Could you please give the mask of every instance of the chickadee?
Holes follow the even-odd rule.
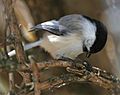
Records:
[[[107,38],[107,30],[105,26],[99,21],[94,19],[87,16],[82,15],[78,14],[71,14],[73,15],[69,15],[61,17],[57,22],[57,20],[53,20],[45,22],[44,22],[33,27],[32,27],[30,31],[34,31],[32,30],[38,31],[42,30],[46,30],[49,32],[45,32],[43,36],[42,40],[40,40],[36,42],[29,45],[31,48],[39,45],[51,54],[54,59],[59,59],[63,58],[63,57],[72,59],[73,60],[79,55],[83,53],[90,54],[88,55],[99,52],[105,45]],[[26,45],[25,48],[27,47]]]

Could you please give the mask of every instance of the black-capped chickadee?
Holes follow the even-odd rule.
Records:
[[[26,50],[33,47],[37,46],[41,46],[43,48],[51,54],[53,58],[57,59],[61,59],[62,57],[69,58],[74,60],[77,56],[83,53],[91,54],[99,52],[105,45],[107,38],[107,30],[105,26],[99,21],[89,17],[78,14],[71,14],[73,15],[69,15],[61,17],[57,22],[57,20],[53,20],[45,22],[44,22],[33,27],[32,27],[30,31],[34,31],[32,30],[38,31],[42,30],[46,30],[49,32],[45,32],[42,39],[33,43],[27,45],[23,48]]]

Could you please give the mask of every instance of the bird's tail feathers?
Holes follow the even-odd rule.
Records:
[[[23,45],[24,49],[24,51],[28,50],[35,47],[40,46],[41,42],[42,44],[42,39],[39,40],[25,45]],[[10,57],[15,55],[16,54],[15,50],[13,50],[8,53],[8,54]]]

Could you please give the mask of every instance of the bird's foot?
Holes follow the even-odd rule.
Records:
[[[89,62],[88,64],[88,61],[84,60],[82,63],[82,65],[84,65],[86,70],[89,70],[87,71],[92,72],[92,66]]]

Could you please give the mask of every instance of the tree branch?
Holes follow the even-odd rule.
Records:
[[[42,90],[56,88],[58,88],[67,84],[69,84],[73,82],[87,82],[103,87],[103,88],[111,91],[115,88],[119,89],[120,91],[120,80],[116,77],[111,74],[110,74],[107,72],[96,67],[92,66],[92,70],[90,71],[87,70],[85,66],[80,63],[78,64],[77,62],[77,66],[79,67],[72,67],[74,66],[70,63],[66,61],[62,61],[58,60],[59,61],[54,60],[50,60],[52,61],[40,63],[36,63],[38,67],[37,72],[33,75],[37,77],[35,78],[38,78],[36,74],[38,74],[38,71],[41,71],[42,68],[58,67],[62,67],[66,68],[66,70],[71,74],[66,74],[58,76],[59,77],[54,77],[43,82],[38,82],[37,80],[37,89]],[[21,73],[22,72],[32,73],[32,71],[27,68],[22,68],[24,69],[19,69]],[[28,83],[25,83],[26,85],[35,83],[32,81]],[[32,65],[30,64],[30,66],[34,66]],[[76,64],[75,62],[74,64]]]
[[[31,64],[31,68],[33,73],[33,76],[34,80],[33,78],[34,84],[34,95],[40,95],[41,94],[41,90],[39,89],[40,81],[40,75],[38,66],[32,57],[33,56],[29,56],[29,59]]]
[[[11,32],[13,33],[14,37],[14,43],[16,52],[16,56],[18,60],[19,63],[25,64],[26,63],[26,59],[24,51],[22,44],[21,34],[20,33],[21,31],[16,18],[14,11],[14,2],[16,1],[12,0],[4,0],[4,3],[7,15],[6,13],[7,17],[8,28],[9,27]]]

